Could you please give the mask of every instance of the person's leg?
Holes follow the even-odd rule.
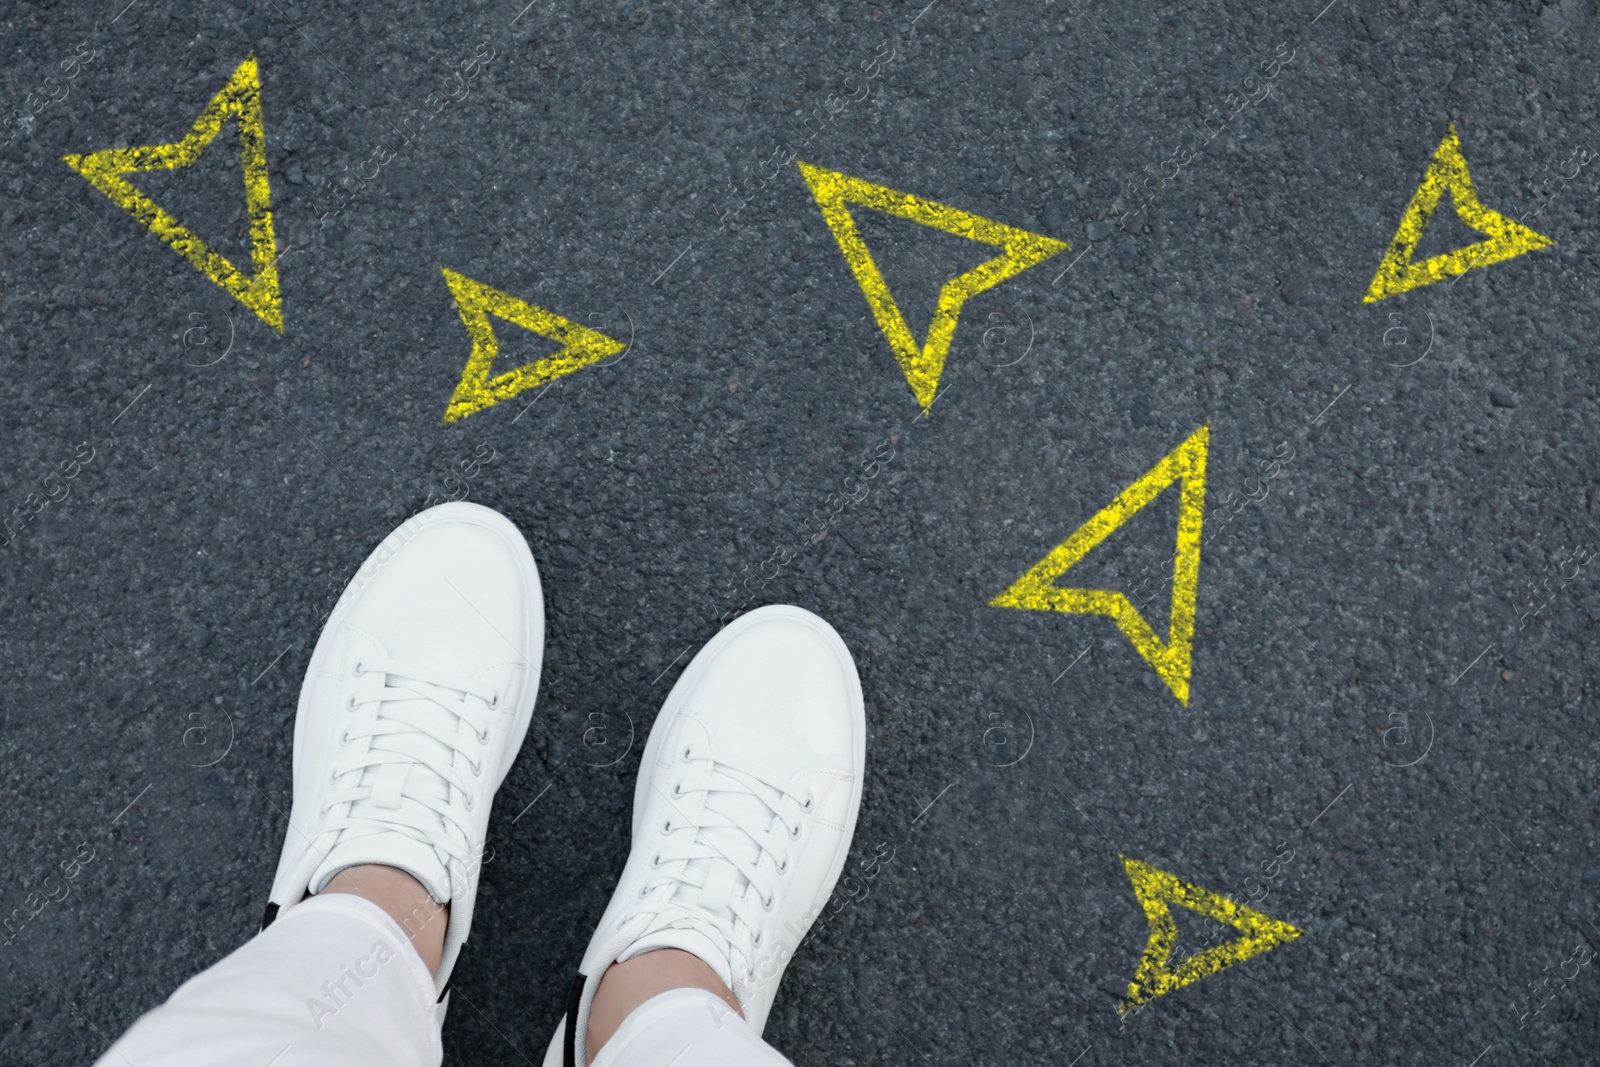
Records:
[[[424,1067],[441,1062],[440,1032],[450,974],[471,925],[489,809],[526,733],[535,700],[543,644],[543,608],[537,571],[526,543],[508,519],[474,504],[447,504],[416,515],[388,537],[367,560],[328,620],[308,667],[295,722],[294,799],[283,853],[259,936],[195,978],[134,1024],[101,1058],[104,1067],[188,1064],[294,1067],[377,1064]]]
[[[633,1011],[604,1047],[588,1061],[596,1067],[793,1067],[790,1061],[762,1039],[743,1017],[727,1008],[720,998],[699,988],[678,988],[656,996]]]
[[[657,949],[623,962],[612,964],[603,975],[590,1012],[587,1048],[594,1067],[791,1067],[788,1061],[746,1024],[739,1002],[711,967],[692,954],[675,949]]]
[[[759,1039],[788,959],[830,895],[844,865],[859,808],[864,767],[865,717],[859,681],[847,647],[824,621],[798,608],[778,606],[753,611],[721,631],[689,664],[658,715],[643,755],[635,795],[632,849],[619,884],[582,961],[568,1012],[546,1054],[545,1067],[703,1067],[780,1065],[788,1062]]]
[[[589,1039],[586,1047],[596,1056],[631,1014],[653,998],[676,989],[694,989],[710,993],[742,1018],[742,1011],[737,1000],[711,967],[692,954],[678,949],[659,949],[621,963],[615,963],[607,969],[596,992],[589,1020]]]
[[[166,1067],[183,1064],[319,1067],[436,1067],[442,1060],[433,976],[407,942],[404,932],[380,907],[355,895],[326,893],[285,912],[271,927],[180,987],[166,1002],[143,1016],[103,1054],[96,1067]]]
[[[437,975],[440,966],[449,909],[448,904],[438,904],[418,880],[398,869],[380,865],[359,865],[343,869],[332,878],[323,890],[324,894],[348,894],[362,897],[377,905],[402,928],[431,975]]]

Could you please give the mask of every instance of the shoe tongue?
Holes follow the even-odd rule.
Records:
[[[420,803],[404,804],[402,797],[447,800],[450,786],[430,765],[452,765],[454,750],[419,730],[370,737],[370,750],[403,755],[411,762],[372,765],[361,769],[359,784],[370,791],[370,798],[351,803],[349,816],[366,821],[370,829],[344,828],[311,879],[312,892],[318,892],[340,869],[373,862],[402,869],[422,883],[437,902],[447,903],[452,897],[449,856],[433,846],[421,829],[411,824],[419,818],[428,821],[429,826],[448,830],[443,817]],[[385,701],[380,708],[380,721],[411,722],[447,714],[436,703],[423,697]]]
[[[370,766],[362,771],[361,785],[373,787],[372,799],[355,803],[352,814],[382,816],[382,808],[392,809],[397,806],[401,789],[409,796],[443,800],[448,798],[450,788],[443,777],[430,768],[436,765],[453,766],[454,752],[449,746],[418,730],[381,735],[370,738],[372,750],[402,755],[414,761],[411,765],[393,764]],[[380,719],[395,723],[416,722],[423,718],[443,716],[447,713],[432,701],[420,698],[386,701],[381,707]],[[426,817],[442,826],[444,818],[430,809]]]
[[[677,904],[696,910],[729,917],[729,901],[750,892],[750,882],[729,859],[689,860],[686,871],[698,876],[699,886],[681,882],[671,897]],[[728,988],[735,988],[731,960],[731,946],[719,936],[712,938],[686,921],[678,925],[655,931],[635,942],[624,958],[630,958],[652,949],[672,947],[691,952],[712,967]],[[711,812],[758,826],[770,825],[773,814],[758,798],[745,792],[708,792],[705,808]],[[759,860],[761,848],[752,838],[737,827],[700,828],[698,836],[732,859],[753,865]]]
[[[731,899],[742,896],[749,890],[749,882],[734,863],[721,859],[699,859],[688,862],[688,870],[703,876],[703,884],[698,888],[684,883],[675,894],[676,901],[716,913],[726,912]],[[704,807],[709,811],[749,825],[769,826],[773,817],[769,808],[758,798],[746,792],[709,792]],[[761,848],[750,836],[736,826],[717,826],[699,829],[700,838],[715,847],[731,860],[754,866],[759,859]]]

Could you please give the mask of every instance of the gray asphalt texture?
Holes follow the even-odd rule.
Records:
[[[688,655],[744,607],[792,601],[831,619],[859,659],[871,733],[851,896],[791,964],[766,1037],[798,1064],[1584,1064],[1600,1056],[1600,830],[1594,713],[1600,529],[1595,1],[1073,5],[1054,1],[817,4],[481,2],[375,5],[119,0],[8,8],[0,32],[0,349],[6,385],[0,511],[29,515],[0,556],[4,955],[0,1063],[79,1063],[257,928],[286,827],[295,698],[322,620],[370,548],[425,500],[464,495],[514,518],[535,548],[548,604],[548,647],[534,728],[497,801],[477,915],[445,1032],[447,1063],[537,1063],[628,847],[627,813],[644,734]],[[1072,249],[969,301],[954,337],[940,397],[925,420],[792,157],[1070,242]],[[258,55],[286,329],[278,336],[60,161],[62,154],[176,141],[249,53]],[[1190,705],[1181,705],[1107,618],[990,608],[987,602],[1198,428],[1211,437]],[[626,355],[449,425],[439,423],[470,349],[441,266],[631,342]],[[1555,238],[1555,246],[1368,306],[1360,300],[1430,158],[1454,121],[1482,203]],[[1120,854],[1297,925],[1302,937],[1118,1016],[1149,934]],[[867,240],[919,337],[940,285],[988,250],[901,220],[861,220]],[[231,130],[192,168],[135,182],[237,263],[248,248]],[[1165,493],[1063,581],[1130,590],[1171,554],[1176,495]],[[555,347],[503,324],[501,370]],[[1423,254],[1475,239],[1442,208]],[[1210,921],[1177,907],[1184,956]],[[373,177],[372,156],[415,133]],[[1164,591],[1146,609],[1165,633]]]

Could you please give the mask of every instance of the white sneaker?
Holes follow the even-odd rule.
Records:
[[[635,794],[631,851],[617,888],[583,958],[567,1011],[544,1060],[545,1067],[578,1067],[589,1062],[586,1045],[591,1004],[601,978],[610,965],[658,948],[676,948],[692,953],[714,969],[735,995],[753,1032],[762,1032],[789,957],[827,901],[846,861],[860,802],[864,766],[865,718],[861,687],[850,653],[837,633],[822,619],[795,606],[770,606],[751,612],[723,629],[692,660],[664,703],[643,754]]]
[[[451,904],[436,988],[440,990],[439,1021],[443,1020],[449,976],[470,929],[491,802],[523,742],[535,701],[543,649],[543,606],[539,577],[530,549],[513,522],[489,508],[459,501],[424,510],[393,531],[364,563],[330,615],[309,662],[296,716],[291,822],[262,926],[320,890],[341,870],[357,864],[383,864],[403,870],[418,880],[437,902]]]

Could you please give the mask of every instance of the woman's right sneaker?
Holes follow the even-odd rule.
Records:
[[[544,1060],[545,1067],[586,1067],[590,1009],[601,978],[610,966],[656,949],[675,948],[692,953],[716,971],[738,1000],[750,1029],[761,1034],[788,959],[827,902],[845,864],[861,798],[866,730],[862,692],[852,657],[836,631],[814,614],[793,606],[768,606],[743,616],[717,634],[693,659],[665,701],[643,754],[635,794],[631,852],[614,895],[583,957],[571,1001]]]

